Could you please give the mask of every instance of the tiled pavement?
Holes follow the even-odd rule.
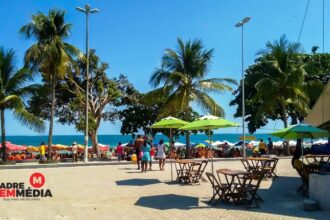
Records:
[[[269,180],[263,181],[259,193],[265,202],[261,204],[261,208],[247,209],[243,206],[219,203],[214,206],[210,206],[206,203],[210,198],[212,191],[209,183],[193,186],[184,186],[170,182],[170,165],[166,164],[166,171],[152,171],[145,173],[139,173],[134,165],[114,165],[78,167],[44,168],[34,169],[0,170],[0,182],[27,181],[30,174],[37,171],[43,173],[46,177],[46,187],[52,190],[53,198],[44,198],[39,201],[0,201],[0,219],[134,219],[221,219],[300,219],[304,218],[317,219],[330,219],[330,213],[321,211],[307,212],[302,210],[303,197],[296,193],[296,189],[299,185],[300,181],[292,167],[289,159],[280,159],[276,172],[281,177],[273,181]],[[233,161],[223,161],[215,162],[215,169],[221,168],[244,169],[239,160]],[[155,163],[153,169],[157,168]]]

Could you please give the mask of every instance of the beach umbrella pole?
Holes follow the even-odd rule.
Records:
[[[170,157],[171,171],[171,181],[173,181],[173,166],[172,161],[173,163],[172,158],[172,142],[171,127],[170,129],[170,135],[169,133],[170,141]]]
[[[211,168],[212,174],[214,174],[214,170],[213,159],[213,154],[212,149],[211,136],[210,131],[211,131],[209,128],[209,135],[208,133],[209,139],[209,141],[211,153]]]

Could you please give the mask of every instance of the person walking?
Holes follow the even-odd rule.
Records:
[[[138,167],[137,170],[141,169],[140,168],[141,155],[142,151],[142,146],[144,142],[144,141],[141,137],[141,135],[137,135],[137,139],[134,142],[134,152],[136,155],[137,159],[137,163]]]
[[[78,162],[78,146],[76,142],[73,142],[72,145],[72,150],[73,162]]]
[[[123,147],[121,142],[119,142],[116,148],[116,155],[119,162],[122,160],[124,154],[123,151]]]
[[[152,168],[152,162],[155,155],[155,148],[152,142],[148,142],[148,144],[149,144],[151,148],[150,153],[150,158],[151,156],[149,163],[149,169],[151,172]]]
[[[268,149],[268,153],[270,154],[273,154],[273,143],[271,138],[269,136],[268,141],[268,147],[267,145]]]
[[[148,144],[146,140],[143,143],[143,149],[142,147],[143,155],[141,159],[141,172],[145,172],[146,174],[148,164],[151,159],[150,156],[150,152],[151,148],[149,144]]]
[[[45,152],[45,146],[44,142],[41,142],[39,149],[40,161],[41,162],[46,161]]]
[[[263,155],[267,154],[266,153],[266,145],[263,141],[263,139],[260,139],[259,146],[259,150],[260,156]]]
[[[165,145],[163,143],[163,139],[161,139],[158,144],[157,147],[157,158],[159,161],[159,167],[161,171],[164,171],[165,160],[166,158],[165,149]]]

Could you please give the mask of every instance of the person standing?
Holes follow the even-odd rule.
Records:
[[[72,145],[72,150],[73,162],[78,162],[78,146],[76,142],[73,142]]]
[[[148,164],[151,159],[150,156],[150,152],[151,148],[149,144],[148,145],[147,141],[144,141],[143,143],[143,147],[142,152],[143,150],[143,155],[141,159],[141,172],[145,172],[146,174]]]
[[[166,157],[165,150],[165,145],[163,143],[163,139],[161,139],[158,144],[157,147],[157,157],[159,161],[159,167],[162,172],[164,169],[165,161]]]
[[[260,155],[265,155],[266,153],[266,145],[263,141],[263,139],[261,139],[259,143],[259,151]]]
[[[120,162],[123,157],[124,153],[123,152],[123,147],[121,143],[122,142],[119,142],[116,148],[116,155],[119,162]]]
[[[152,170],[152,161],[155,155],[155,149],[153,144],[151,141],[147,143],[149,144],[151,149],[150,152],[150,157],[149,166],[149,170]]]
[[[142,146],[144,142],[144,141],[141,137],[141,135],[138,135],[136,140],[134,142],[134,153],[136,154],[137,160],[138,169],[137,167],[138,171],[140,168],[141,154]]]
[[[270,154],[273,154],[273,143],[271,138],[268,138],[268,147],[267,145],[268,149],[268,153]]]
[[[41,142],[39,149],[40,159],[40,161],[45,161],[46,160],[45,153],[45,149],[44,142]]]

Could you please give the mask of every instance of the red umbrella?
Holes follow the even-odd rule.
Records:
[[[6,143],[6,150],[9,151],[22,151],[26,150],[26,146],[17,145],[12,143],[8,141]],[[0,144],[0,147],[2,147],[2,144]]]

